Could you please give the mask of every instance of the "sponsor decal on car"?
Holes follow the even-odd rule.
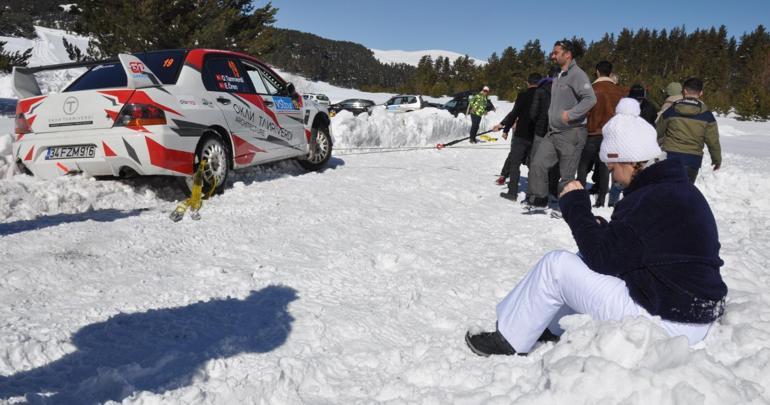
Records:
[[[255,121],[256,116],[254,111],[247,107],[237,104],[233,104],[233,108],[236,113],[236,122],[240,125],[253,131],[259,131]]]
[[[293,135],[291,131],[281,127],[261,116],[259,116],[259,127],[263,129],[266,132],[268,136],[276,136],[289,141],[293,139]]]
[[[140,74],[144,73],[145,68],[143,63],[134,61],[135,62],[130,62],[129,65],[131,72],[136,74]]]
[[[276,111],[295,111],[299,109],[298,105],[289,97],[275,97],[274,95],[273,100]]]
[[[179,103],[183,106],[187,108],[194,108],[198,107],[199,103],[196,101],[194,96],[186,95],[181,95],[176,97]]]
[[[239,84],[244,85],[245,81],[243,77],[234,77],[226,75],[220,74],[216,74],[215,76],[217,83],[217,88],[224,90],[239,90]]]

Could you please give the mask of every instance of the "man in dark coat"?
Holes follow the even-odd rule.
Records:
[[[526,162],[532,147],[535,123],[530,116],[530,109],[537,84],[543,77],[537,73],[531,73],[527,80],[528,86],[526,90],[518,94],[512,110],[502,121],[493,128],[494,132],[503,129],[503,138],[507,139],[509,130],[513,127],[514,131],[510,151],[502,168],[498,184],[504,183],[506,177],[511,176],[507,192],[500,193],[501,197],[514,201],[517,201],[520,166]]]
[[[530,117],[534,124],[534,132],[533,143],[529,158],[529,166],[531,169],[536,152],[548,131],[548,112],[550,104],[552,83],[554,78],[558,75],[561,70],[558,66],[553,66],[549,71],[548,76],[540,81],[534,94],[530,109]],[[559,169],[558,165],[552,165],[548,172],[548,186],[549,194],[554,196],[558,195],[557,188],[559,177]],[[528,189],[527,198],[525,202],[529,200],[530,194]]]

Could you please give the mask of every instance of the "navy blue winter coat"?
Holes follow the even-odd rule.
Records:
[[[684,168],[676,162],[663,160],[641,171],[624,191],[624,198],[617,203],[610,222],[597,223],[597,218],[591,212],[591,204],[587,190],[571,191],[560,198],[560,205],[564,218],[569,225],[585,264],[595,272],[621,278],[625,281],[632,299],[650,313],[669,321],[692,323],[710,323],[722,315],[727,288],[722,280],[719,269],[723,262],[718,255],[720,247],[715,219],[706,200],[696,187],[690,184]]]

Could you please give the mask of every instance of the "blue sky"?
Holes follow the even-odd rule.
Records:
[[[556,1],[478,0],[464,1],[408,0],[272,0],[273,6],[279,9],[275,26],[309,32],[325,38],[356,42],[370,48],[389,50],[416,50],[437,49],[453,51],[486,60],[494,51],[500,54],[508,45],[520,49],[528,39],[540,39],[543,49],[549,49],[556,40],[574,35],[581,36],[588,42],[601,38],[605,32],[617,33],[623,28],[670,28],[684,25],[689,33],[697,28],[726,25],[729,35],[739,38],[742,33],[753,31],[758,24],[770,25],[770,0],[696,1],[671,0],[667,1],[651,0],[634,1],[632,5],[622,0],[608,1]],[[267,1],[255,1],[255,5],[262,6]]]

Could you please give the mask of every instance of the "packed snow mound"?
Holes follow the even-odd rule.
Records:
[[[365,114],[354,116],[351,112],[343,111],[332,118],[332,132],[335,136],[336,148],[340,149],[374,147],[398,148],[403,147],[434,146],[439,143],[468,136],[471,119],[462,114],[457,117],[452,116],[448,111],[434,108],[428,108],[406,113],[396,113],[387,111],[383,106],[373,108],[371,115]],[[480,128],[492,127],[498,122],[496,114],[489,114],[482,119]]]

